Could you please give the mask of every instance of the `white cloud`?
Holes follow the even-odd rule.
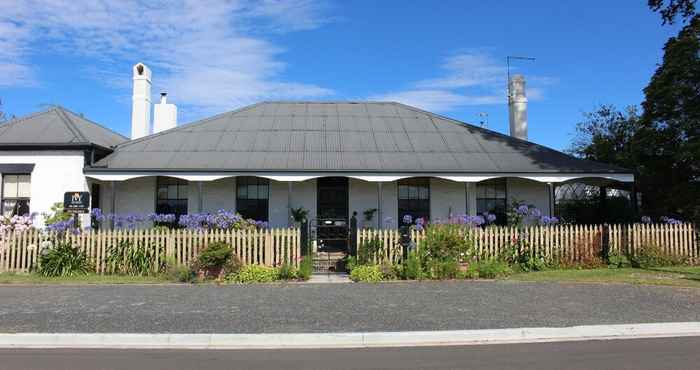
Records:
[[[154,71],[154,92],[163,89],[168,91],[174,102],[190,107],[194,111],[210,113],[232,108],[263,99],[319,97],[332,94],[331,90],[311,84],[282,80],[280,76],[286,65],[279,59],[283,50],[267,41],[260,35],[254,36],[254,24],[263,22],[281,32],[315,28],[324,22],[320,8],[312,0],[266,1],[260,3],[241,0],[198,1],[194,0],[162,1],[129,0],[113,1],[37,0],[14,1],[0,0],[0,71],[11,68],[22,73],[25,79],[10,79],[0,76],[0,84],[20,86],[27,85],[38,67],[29,65],[30,56],[41,53],[47,45],[58,52],[87,57],[94,64],[84,66],[86,72],[103,80],[111,87],[124,87],[124,80],[130,85],[131,65],[139,61],[149,64]]]
[[[416,84],[419,87],[423,87],[451,89],[490,85],[494,85],[502,82],[506,73],[506,69],[504,65],[487,54],[477,52],[475,53],[458,55],[447,58],[442,67],[447,74],[443,77],[421,81]]]
[[[313,0],[298,0],[294,1],[282,0],[263,0],[252,4],[247,10],[247,14],[254,17],[260,17],[273,20],[275,24],[273,27],[278,31],[294,31],[314,29],[320,26],[329,19],[323,15],[326,5]]]
[[[441,67],[442,73],[440,77],[420,80],[409,84],[408,88],[404,90],[379,94],[369,97],[374,100],[385,100],[396,101],[415,106],[428,110],[443,112],[451,111],[465,106],[480,105],[506,104],[506,76],[507,72],[505,63],[484,52],[474,51],[459,54],[446,58]],[[543,99],[545,94],[544,86],[556,84],[558,80],[556,78],[540,76],[527,76],[528,85],[527,93],[531,101]]]
[[[430,90],[426,89],[422,90],[418,89],[416,90],[410,90],[394,92],[370,97],[369,100],[384,101],[394,101],[413,106],[429,111],[449,111],[459,106],[480,105],[503,103],[503,97],[495,95],[469,96],[452,92],[447,90]]]

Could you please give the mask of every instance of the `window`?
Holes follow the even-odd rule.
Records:
[[[237,191],[236,204],[238,213],[245,218],[249,219],[253,219],[257,221],[268,221],[269,179],[254,177],[237,177]]]
[[[507,196],[506,190],[507,188],[507,183],[505,178],[493,179],[480,182],[476,184],[476,196],[477,214],[483,214],[485,211],[497,215],[496,224],[503,225],[507,224],[506,208]]]
[[[156,213],[163,214],[175,214],[179,219],[179,216],[187,214],[188,206],[188,182],[180,179],[165,177],[157,177],[157,194]]]
[[[430,187],[428,178],[414,178],[412,179],[399,180],[398,185],[398,221],[399,225],[403,225],[403,219],[405,215],[410,215],[412,219],[422,218],[427,221],[430,217]]]
[[[30,203],[30,175],[26,174],[9,174],[2,177],[2,214],[7,217],[10,217],[14,215],[28,215],[30,211],[29,205]]]

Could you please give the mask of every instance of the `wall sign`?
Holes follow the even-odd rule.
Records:
[[[64,195],[64,210],[69,212],[80,213],[85,213],[89,211],[90,203],[90,192],[66,192]]]

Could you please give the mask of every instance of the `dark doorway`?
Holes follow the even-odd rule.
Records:
[[[92,184],[91,185],[91,209],[101,208],[100,205],[100,184],[94,183]]]
[[[348,236],[348,179],[344,177],[326,177],[317,179],[317,237],[319,244],[319,249],[324,250],[343,251],[347,250]]]

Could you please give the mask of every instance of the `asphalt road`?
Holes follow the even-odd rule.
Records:
[[[25,370],[38,369],[69,370],[118,369],[132,370],[139,369],[197,369],[201,370],[238,369],[477,369],[485,370],[500,369],[534,370],[561,369],[634,370],[657,369],[697,369],[700,362],[700,338],[672,338],[668,339],[653,339],[523,344],[456,347],[385,348],[375,349],[307,350],[180,351],[144,350],[0,350],[0,370],[21,369]]]
[[[0,286],[0,332],[93,332],[224,333],[334,332],[482,329],[524,327],[542,327],[626,323],[700,321],[700,290],[626,285],[556,284],[543,283],[454,281],[450,282],[389,283],[383,284],[288,284],[243,286],[183,285],[137,286],[130,285],[90,286]]]

